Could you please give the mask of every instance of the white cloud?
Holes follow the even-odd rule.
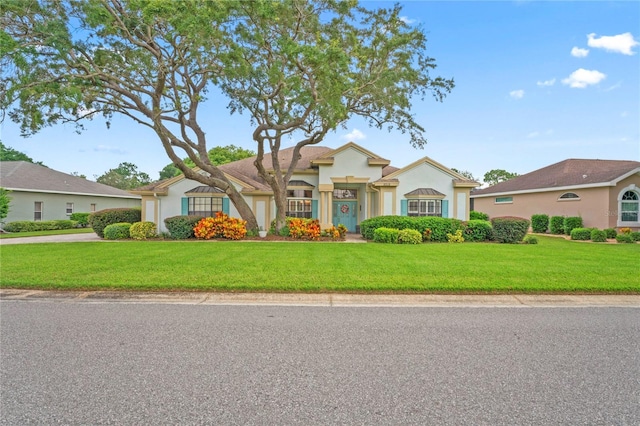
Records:
[[[589,54],[589,50],[576,47],[573,47],[571,51],[571,55],[575,57],[585,57]]]
[[[542,81],[538,81],[537,84],[540,87],[545,87],[552,86],[555,84],[556,80],[555,78],[551,78],[553,79]]]
[[[415,19],[411,19],[406,16],[401,16],[399,19],[403,22],[408,25],[414,24],[416,21]]]
[[[613,36],[602,36],[596,39],[596,34],[592,33],[587,35],[589,47],[600,48],[613,52],[620,53],[626,55],[633,55],[636,53],[632,51],[632,48],[640,44],[640,42],[636,41],[631,33],[625,33]]]
[[[353,141],[362,140],[366,138],[366,135],[358,129],[354,129],[349,133],[345,135],[342,136],[342,139],[345,139],[349,141]]]
[[[510,97],[514,99],[522,99],[524,96],[524,90],[514,90],[509,93]]]
[[[587,70],[580,68],[572,73],[569,77],[562,80],[562,84],[568,85],[572,88],[585,88],[590,85],[598,84],[598,83],[606,78],[606,75],[596,70]]]
[[[527,138],[534,138],[540,135],[541,134],[537,131],[536,131],[529,133],[527,136]]]

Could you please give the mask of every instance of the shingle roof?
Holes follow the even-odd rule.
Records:
[[[640,161],[612,160],[574,159],[568,159],[505,181],[484,189],[473,191],[472,196],[499,193],[505,193],[558,188],[576,186],[587,186],[612,182],[636,169],[640,169]]]
[[[0,163],[0,187],[17,191],[21,190],[28,191],[103,196],[138,199],[141,197],[123,190],[64,173],[33,163],[22,161],[4,161]]]

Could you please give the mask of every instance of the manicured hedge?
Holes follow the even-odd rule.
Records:
[[[3,228],[6,232],[30,232],[54,230],[71,229],[77,227],[78,223],[72,220],[51,220],[49,221],[16,221],[5,224]]]
[[[489,221],[489,216],[488,214],[472,210],[471,212],[470,210],[470,220],[480,220]]]
[[[518,243],[522,241],[526,235],[529,227],[529,220],[524,218],[507,216],[508,217],[500,217],[492,218],[491,221],[493,228],[493,240],[503,243]]]
[[[393,228],[381,227],[375,229],[373,233],[374,237],[373,238],[373,242],[392,244],[398,243],[398,239],[400,230]]]
[[[493,236],[493,229],[490,221],[483,220],[469,220],[463,224],[464,226],[463,236],[466,241],[479,242],[492,240]]]
[[[640,241],[640,232],[632,232],[629,234],[631,238],[634,242],[636,242]]]
[[[129,223],[129,224],[141,221],[141,209],[137,208],[114,208],[112,209],[105,209],[92,213],[89,217],[89,225],[99,237],[104,238],[104,229],[109,225],[117,223]]]
[[[575,228],[571,230],[570,234],[570,238],[573,240],[583,240],[581,241],[590,240],[591,238],[592,228]]]
[[[103,231],[104,237],[105,239],[110,240],[126,239],[130,238],[130,229],[132,225],[129,223],[117,223],[111,224],[106,226]]]
[[[146,222],[137,222],[131,225],[131,227],[129,230],[130,237],[135,240],[145,240],[149,238],[153,238],[157,236],[156,227],[155,222],[144,221]]]
[[[203,217],[201,216],[195,216],[182,215],[165,218],[164,222],[166,227],[170,234],[170,237],[174,239],[183,239],[194,238],[194,228]]]
[[[608,228],[603,231],[606,233],[606,238],[610,239],[614,239],[616,237],[617,233],[617,232],[615,228]]]
[[[422,235],[425,235],[425,230],[429,229],[431,237],[429,241],[440,242],[447,242],[447,233],[455,233],[456,230],[463,229],[462,221],[457,219],[436,217],[418,217],[396,216],[381,216],[373,218],[367,219],[361,222],[360,227],[361,233],[366,240],[374,240],[374,233],[375,229],[383,227],[401,230],[402,229],[413,229],[417,231]]]
[[[531,222],[532,232],[537,233],[546,233],[549,228],[549,216],[545,214],[534,214],[531,218]]]
[[[607,234],[605,230],[592,229],[591,234],[591,241],[596,242],[606,242],[607,240]]]
[[[413,229],[404,229],[399,231],[398,236],[398,244],[421,244],[423,239],[421,233]]]
[[[583,226],[583,222],[581,217],[565,217],[563,223],[564,231],[565,235],[571,235],[571,231],[576,228],[582,228]]]
[[[91,213],[84,213],[76,212],[78,213],[73,213],[70,215],[70,219],[77,222],[78,226],[83,227],[87,227],[88,225],[88,221],[90,214]]]
[[[564,234],[564,217],[562,216],[552,216],[550,219],[550,226],[549,224],[551,234],[559,235],[560,234]]]

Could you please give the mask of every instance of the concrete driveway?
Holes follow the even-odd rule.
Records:
[[[47,243],[70,242],[89,242],[96,241],[94,242],[104,241],[93,232],[91,233],[70,234],[39,236],[29,237],[7,238],[0,239],[0,245],[22,244],[35,243]]]

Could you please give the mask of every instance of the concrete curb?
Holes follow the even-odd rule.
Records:
[[[524,307],[624,307],[640,308],[640,295],[534,295],[524,294],[502,295],[441,295],[435,294],[401,295],[322,294],[268,293],[230,293],[196,292],[162,293],[99,291],[82,292],[74,291],[53,291],[10,289],[0,289],[0,301],[14,301],[76,303],[178,304],[199,305],[251,305],[347,307]]]

